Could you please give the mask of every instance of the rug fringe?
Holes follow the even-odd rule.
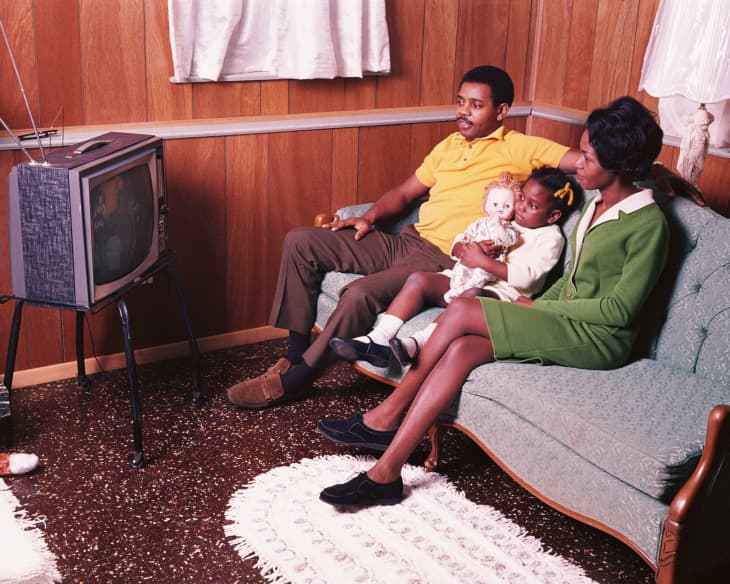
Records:
[[[11,583],[17,584],[26,582],[36,584],[49,584],[61,581],[61,576],[56,565],[56,559],[44,540],[40,525],[45,526],[46,517],[31,518],[21,506],[8,485],[0,478],[0,510],[5,516],[0,523],[0,532],[7,532],[2,536],[3,543],[0,556],[12,554],[12,560],[7,558],[0,562],[0,584]],[[16,572],[3,574],[4,569],[14,569]],[[26,544],[22,550],[17,547],[21,542]],[[14,538],[25,539],[24,543]],[[19,569],[24,569],[24,573],[18,573]],[[22,533],[22,537],[18,538],[18,532]]]
[[[494,508],[473,503],[443,475],[409,465],[403,467],[403,478],[408,492],[402,504],[394,507],[377,507],[360,510],[336,510],[317,501],[317,491],[331,481],[341,480],[367,469],[375,463],[374,457],[362,455],[330,455],[303,459],[288,466],[275,468],[257,477],[232,495],[225,516],[224,532],[243,560],[257,558],[255,566],[266,580],[274,584],[309,581],[313,578],[331,582],[330,570],[349,580],[357,573],[359,580],[391,582],[422,578],[425,573],[435,580],[503,582],[503,576],[519,577],[533,584],[549,582],[584,584],[592,582],[580,567],[543,546],[542,542]],[[430,532],[435,539],[424,539]]]

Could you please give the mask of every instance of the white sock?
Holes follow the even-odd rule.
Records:
[[[38,456],[34,454],[16,453],[9,454],[9,465],[10,471],[14,474],[23,474],[35,469],[39,461]]]
[[[403,325],[403,320],[388,313],[382,315],[374,327],[368,335],[374,343],[387,346],[390,339],[394,337]],[[354,339],[363,342],[368,342],[367,336],[362,336]]]
[[[438,323],[430,323],[429,325],[417,332],[412,336],[402,340],[403,345],[411,358],[415,356],[419,349],[423,347],[432,334]]]

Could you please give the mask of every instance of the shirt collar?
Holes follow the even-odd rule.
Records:
[[[655,203],[651,189],[644,189],[636,193],[627,197],[606,210],[599,219],[599,223],[605,220],[618,219],[620,211],[629,214],[649,205]],[[602,200],[602,195],[599,193],[592,201],[593,207]]]
[[[483,137],[479,137],[471,140],[466,140],[458,131],[456,139],[459,143],[464,144],[476,144],[482,142],[493,141],[495,140],[500,141],[504,140],[504,136],[506,131],[504,125],[501,125],[488,135]]]

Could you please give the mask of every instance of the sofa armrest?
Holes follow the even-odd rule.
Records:
[[[339,209],[333,214],[327,213],[321,213],[316,216],[314,220],[314,226],[320,226],[336,218],[342,220],[363,215],[374,203],[363,203],[346,206]],[[375,225],[374,229],[394,234],[399,233],[404,226],[418,222],[418,210],[421,201],[417,201],[406,214],[391,223]]]
[[[727,573],[728,565],[727,552],[730,541],[728,529],[730,522],[730,507],[727,502],[727,487],[730,481],[730,405],[722,404],[717,406],[710,412],[705,445],[702,456],[694,472],[672,501],[664,525],[661,548],[656,571],[657,584],[695,582],[708,574]]]

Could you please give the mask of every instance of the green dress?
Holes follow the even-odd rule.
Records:
[[[662,272],[667,256],[669,232],[663,213],[653,200],[650,190],[643,190],[625,199],[607,210],[594,225],[587,229],[600,195],[587,204],[570,239],[573,260],[563,276],[529,307],[522,305],[481,298],[497,360],[529,361],[589,369],[611,369],[623,365],[627,360],[638,331],[638,314]]]

